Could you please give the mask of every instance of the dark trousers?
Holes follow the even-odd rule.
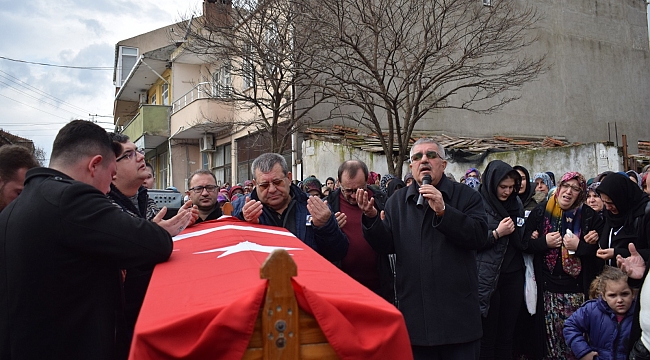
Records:
[[[414,360],[474,360],[479,358],[480,348],[480,340],[476,340],[468,343],[454,344],[434,346],[418,346],[412,345]]]
[[[524,295],[524,269],[520,271],[500,274],[497,286],[490,300],[490,306],[487,317],[482,319],[483,335],[481,341],[480,360],[495,359],[511,359],[512,355],[514,332],[518,316]]]

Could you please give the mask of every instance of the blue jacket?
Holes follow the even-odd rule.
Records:
[[[309,196],[299,188],[292,184],[290,189],[290,193],[292,200],[287,209],[289,211],[294,211],[296,228],[293,234],[306,244],[328,260],[333,261],[337,261],[343,259],[347,254],[349,243],[347,237],[340,229],[333,213],[328,221],[323,227],[318,227],[311,225],[307,226],[307,221],[309,214],[307,207],[307,200]],[[259,219],[259,223],[265,225],[276,225],[271,219],[277,212],[264,204],[262,214]],[[242,211],[243,207],[246,201],[246,197],[239,197],[233,204],[232,215],[244,221]],[[255,188],[249,196],[251,200],[259,201]]]
[[[628,340],[630,336],[635,304],[634,301],[621,323],[617,321],[616,315],[603,299],[599,298],[587,301],[565,321],[563,333],[567,344],[572,350],[576,357],[580,358],[592,351],[598,352],[598,359],[607,360],[626,360]],[[588,342],[584,334],[588,334]]]

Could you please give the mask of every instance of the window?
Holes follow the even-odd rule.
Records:
[[[116,75],[116,86],[121,87],[127,78],[130,72],[135,65],[137,61],[138,55],[138,49],[136,48],[120,46],[119,50],[118,61]]]
[[[157,161],[159,170],[158,174],[157,181],[161,189],[166,189],[168,186],[168,164],[169,158],[168,151],[159,155]]]
[[[484,6],[491,6],[491,0],[482,0]]]
[[[232,93],[230,63],[226,63],[217,71],[213,75],[213,97],[222,98],[226,98],[230,97]]]
[[[249,43],[244,46],[242,51],[243,53],[243,58],[242,69],[243,71],[242,90],[245,90],[253,86],[254,73],[253,62],[253,47],[251,43]]]
[[[232,170],[231,166],[232,162],[231,153],[231,145],[232,144],[228,143],[217,147],[213,155],[213,171],[217,180],[217,184],[221,186],[226,182],[232,182]]]
[[[161,92],[162,100],[162,105],[164,105],[168,106],[169,104],[169,85],[167,84],[163,84],[162,87],[162,94]]]
[[[157,104],[157,100],[156,93],[153,93],[150,98],[150,104],[155,105]]]

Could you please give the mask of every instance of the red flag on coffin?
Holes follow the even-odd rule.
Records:
[[[174,239],[174,251],[169,261],[156,266],[136,326],[129,359],[241,359],[250,340],[256,319],[265,294],[266,280],[260,279],[260,266],[275,248],[285,248],[298,266],[298,276],[294,278],[293,285],[300,308],[314,316],[336,354],[340,359],[412,359],[410,344],[404,321],[400,312],[390,304],[352,279],[319,255],[289,232],[281,228],[250,224],[231,218],[201,223],[186,230]]]

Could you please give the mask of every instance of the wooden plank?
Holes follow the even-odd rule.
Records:
[[[263,351],[265,359],[298,359],[300,347],[299,310],[291,282],[291,277],[297,275],[297,266],[285,249],[277,249],[265,261],[260,270],[260,278],[269,280],[264,304],[261,312],[262,320]]]

